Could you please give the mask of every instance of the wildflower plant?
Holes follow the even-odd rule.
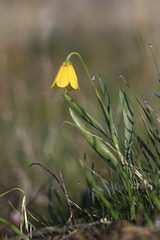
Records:
[[[160,192],[159,185],[160,163],[160,154],[159,150],[160,138],[160,134],[158,126],[153,118],[148,104],[142,102],[134,95],[136,104],[140,107],[140,114],[146,131],[146,135],[149,139],[149,144],[140,136],[135,126],[135,121],[134,114],[129,97],[123,90],[119,90],[119,97],[123,119],[123,126],[121,122],[115,124],[113,117],[110,96],[106,84],[101,75],[98,76],[99,83],[101,92],[99,93],[85,64],[80,54],[74,51],[68,55],[66,60],[60,69],[52,85],[56,89],[61,87],[65,87],[67,91],[75,89],[80,90],[75,71],[70,60],[71,56],[76,55],[80,60],[85,70],[99,103],[101,111],[107,125],[104,127],[89,113],[65,92],[63,96],[69,106],[69,111],[72,119],[90,145],[106,163],[111,175],[110,181],[107,181],[87,166],[85,161],[81,163],[85,173],[91,192],[92,197],[94,188],[94,195],[99,203],[100,209],[98,208],[96,212],[89,209],[90,213],[99,218],[105,218],[108,220],[132,220],[136,221],[140,218],[145,222],[153,223],[154,217],[160,212],[160,202],[159,198]],[[96,178],[100,178],[101,186],[97,186]],[[129,89],[131,91],[124,77],[120,75]],[[95,128],[101,135],[96,135],[94,131]],[[122,127],[119,128],[115,127],[118,125]],[[122,134],[121,138],[118,136]]]
[[[71,91],[75,89],[81,90],[79,89],[78,80],[75,71],[71,63],[71,62],[66,60],[62,65],[59,70],[51,87],[53,87],[55,89],[62,88],[66,88],[66,91]]]

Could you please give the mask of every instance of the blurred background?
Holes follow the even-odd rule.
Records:
[[[111,0],[66,0],[38,0],[30,1],[18,0],[10,1],[0,1],[0,159],[0,193],[15,187],[19,187],[23,189],[33,209],[39,209],[39,213],[46,215],[45,210],[49,202],[47,194],[52,183],[53,188],[59,187],[47,172],[37,166],[28,166],[34,162],[39,162],[51,170],[58,176],[58,171],[61,170],[68,193],[72,201],[78,201],[81,192],[85,187],[85,180],[83,171],[80,166],[79,159],[83,159],[85,151],[89,167],[94,162],[96,172],[101,171],[103,176],[107,177],[108,173],[102,169],[107,167],[85,141],[77,128],[64,122],[71,121],[68,111],[68,107],[62,96],[63,90],[56,91],[50,88],[53,80],[61,64],[72,50],[79,52],[87,65],[91,75],[95,75],[95,81],[98,82],[97,76],[100,72],[106,82],[109,89],[116,119],[119,107],[118,98],[118,90],[125,87],[118,74],[123,75],[131,87],[138,96],[144,95],[151,104],[156,106],[158,100],[151,94],[159,91],[158,76],[150,49],[149,44],[153,44],[153,50],[159,66],[160,60],[159,43],[160,35],[159,31],[160,21],[159,12],[160,4],[158,0],[153,1],[141,0],[125,0],[121,1]],[[77,57],[73,56],[72,61],[78,76],[81,92],[76,91],[69,93],[77,102],[103,123],[104,119],[100,115],[99,107],[92,88],[81,64]],[[0,198],[0,217],[8,218],[11,210],[8,200],[18,209],[21,205],[22,194],[12,193]]]

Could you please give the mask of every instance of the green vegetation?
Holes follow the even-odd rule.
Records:
[[[91,146],[106,163],[109,167],[110,174],[112,177],[108,181],[96,173],[100,179],[99,185],[96,184],[96,178],[93,173],[93,171],[89,172],[86,164],[82,164],[86,168],[85,172],[90,191],[91,205],[98,219],[104,218],[110,221],[117,221],[122,220],[137,221],[140,215],[142,220],[145,224],[145,222],[153,223],[155,216],[158,215],[160,202],[159,199],[159,179],[160,155],[158,147],[160,140],[160,136],[157,119],[153,119],[149,106],[146,101],[142,104],[134,94],[130,91],[130,95],[133,95],[134,99],[134,103],[140,107],[141,118],[145,127],[146,139],[139,135],[139,131],[135,128],[135,122],[134,113],[129,98],[125,92],[121,90],[119,92],[119,98],[121,105],[121,110],[123,118],[121,122],[114,122],[112,114],[112,110],[109,92],[103,79],[99,74],[99,81],[102,99],[93,82],[92,84],[100,105],[99,112],[101,109],[108,129],[105,132],[106,126],[105,128],[80,106],[71,98],[66,94],[62,94],[69,105],[69,109],[71,117],[82,133],[84,137]],[[128,89],[129,87],[122,75],[120,76],[124,81]],[[102,136],[94,132],[95,128]],[[96,203],[93,208],[93,203],[96,197]],[[97,204],[101,207],[97,211]],[[87,124],[86,124],[79,119],[83,119]],[[156,97],[160,97],[157,93]],[[114,126],[121,126],[118,128]],[[92,129],[88,126],[92,126]],[[119,141],[120,134],[121,136]]]
[[[14,188],[0,195],[1,198],[13,191],[17,191],[23,193],[20,227],[20,229],[11,224],[10,227],[14,232],[22,238],[28,239],[23,232],[29,232],[29,226],[36,231],[42,226],[48,229],[48,227],[55,224],[70,225],[71,223],[78,224],[78,222],[102,221],[109,224],[117,221],[126,220],[144,224],[154,225],[155,217],[159,215],[160,207],[160,202],[159,198],[160,194],[159,181],[160,159],[159,145],[160,141],[159,122],[158,115],[154,114],[151,107],[146,100],[142,101],[135,95],[122,75],[118,76],[125,84],[126,91],[119,90],[119,100],[121,107],[119,115],[114,119],[110,94],[105,82],[100,74],[98,77],[99,82],[93,81],[83,61],[82,63],[88,76],[94,91],[100,107],[96,109],[98,116],[103,115],[99,119],[104,119],[104,123],[101,123],[97,120],[72,98],[66,93],[62,94],[69,107],[69,112],[74,124],[70,123],[72,127],[77,127],[89,144],[97,154],[96,161],[100,159],[104,160],[104,168],[108,173],[107,179],[94,169],[94,164],[90,167],[86,159],[86,153],[84,153],[84,159],[80,159],[79,163],[81,167],[79,175],[83,175],[86,183],[82,196],[78,191],[79,197],[78,202],[73,201],[66,187],[66,183],[63,178],[61,171],[54,171],[54,163],[49,160],[47,164],[39,161],[32,161],[28,170],[31,177],[35,169],[39,178],[39,166],[45,177],[49,175],[49,179],[42,188],[47,186],[45,205],[48,206],[47,214],[38,213],[37,209],[33,208],[34,197],[27,202],[25,192],[19,188]],[[20,132],[22,139],[28,137],[24,131]],[[9,225],[8,221],[1,217],[0,221]],[[13,210],[18,212],[11,202],[10,205]],[[159,102],[159,94],[155,93],[154,94]],[[139,127],[144,129],[142,136]],[[138,114],[133,111],[138,108]],[[72,194],[74,194],[75,189],[72,189]],[[74,151],[72,146],[70,152]],[[43,233],[40,233],[43,239]],[[54,187],[53,180],[55,181]],[[82,203],[79,203],[81,199]]]

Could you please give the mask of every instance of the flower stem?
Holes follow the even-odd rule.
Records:
[[[66,61],[67,62],[69,62],[72,55],[77,55],[79,58],[84,68],[89,79],[94,90],[100,105],[103,113],[105,117],[106,120],[108,117],[107,111],[105,107],[98,91],[92,80],[91,76],[82,58],[78,52],[72,52],[67,56]],[[124,165],[124,162],[121,156],[122,155],[118,145],[116,144],[115,146],[119,157],[121,161],[122,165]]]
[[[79,58],[82,64],[89,79],[93,88],[98,99],[102,104],[102,101],[97,89],[94,84],[94,82],[93,82],[90,74],[82,58],[78,52],[72,52],[67,56],[66,61],[66,62],[69,61],[72,55],[77,55]]]

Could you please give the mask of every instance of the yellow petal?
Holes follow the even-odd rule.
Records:
[[[62,88],[66,88],[67,91],[71,91],[75,89],[81,90],[79,89],[78,80],[75,71],[71,63],[69,62],[64,62],[62,66],[61,66],[59,70],[51,87],[53,87],[55,89]]]
[[[68,72],[70,84],[72,88],[80,90],[79,88],[77,76],[74,69],[72,65],[70,64],[68,67]]]
[[[61,77],[63,69],[63,65],[62,65],[59,70],[56,76],[52,85],[50,86],[56,88],[57,82]]]
[[[58,77],[56,82],[58,87],[64,88],[65,87],[69,84],[68,68],[68,65],[63,65],[60,73],[61,74],[59,78]]]

